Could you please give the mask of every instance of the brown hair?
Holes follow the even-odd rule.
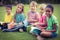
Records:
[[[17,7],[22,6],[22,12],[24,12],[24,4],[21,3],[17,5]]]
[[[12,11],[12,5],[7,5],[4,7],[7,7],[11,9]]]
[[[21,3],[17,5],[17,7],[22,6],[22,12],[24,12],[24,4]],[[15,22],[17,11],[14,16],[14,22]]]

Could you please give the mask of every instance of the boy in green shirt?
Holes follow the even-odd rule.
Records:
[[[46,29],[41,31],[44,31],[42,32],[41,33],[40,35],[44,37],[51,37],[52,38],[57,36],[58,32],[58,23],[56,18],[53,14],[54,9],[52,5],[50,4],[48,4],[46,8],[46,13],[47,19],[46,17],[48,25]]]

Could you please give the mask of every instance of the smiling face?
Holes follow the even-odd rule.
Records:
[[[34,1],[32,1],[29,6],[31,11],[34,12],[35,12],[37,7],[37,3]]]
[[[45,13],[46,4],[42,3],[44,4],[40,4],[39,8],[39,12],[41,16],[44,12]]]
[[[32,12],[36,11],[36,6],[30,5],[30,9]]]
[[[49,18],[51,16],[53,12],[52,12],[51,8],[48,8],[47,6],[46,10],[46,14]]]
[[[18,6],[16,11],[17,13],[21,13],[23,8],[21,7],[23,6]]]
[[[41,15],[45,12],[45,8],[44,7],[40,7],[39,11]]]

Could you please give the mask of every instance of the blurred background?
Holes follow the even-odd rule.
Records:
[[[8,4],[14,4],[15,5],[19,3],[28,4],[32,1],[36,1],[38,3],[49,3],[56,4],[60,4],[60,0],[0,0],[0,6]]]

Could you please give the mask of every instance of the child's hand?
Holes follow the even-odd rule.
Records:
[[[33,24],[36,25],[37,25],[37,23]]]
[[[36,23],[31,23],[31,25],[36,25]]]
[[[45,29],[41,29],[42,32],[46,32],[46,30]]]
[[[33,20],[35,22],[39,22],[37,20]]]
[[[8,24],[8,29],[9,29],[13,28],[16,24],[11,22],[11,23]]]
[[[22,22],[19,23],[22,27],[23,23]]]
[[[17,23],[14,23],[14,25],[17,25]]]
[[[28,19],[28,21],[33,21],[33,19]]]
[[[36,22],[38,21],[34,19],[30,19],[32,20],[31,21]]]

